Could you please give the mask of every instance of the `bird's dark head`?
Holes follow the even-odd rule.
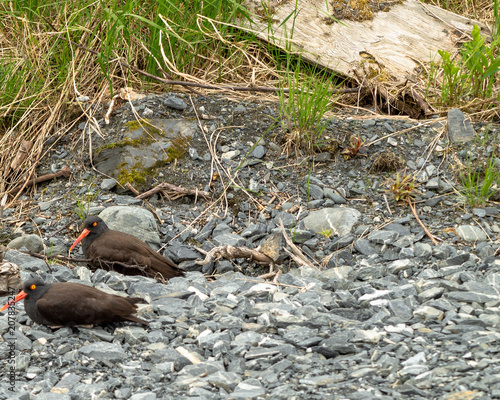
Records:
[[[50,286],[38,278],[34,278],[28,280],[23,283],[23,289],[12,299],[1,308],[0,311],[2,311],[16,303],[21,300],[27,298],[35,297],[36,298],[40,297],[47,291]]]
[[[83,223],[84,229],[86,229],[93,233],[97,233],[102,231],[104,230],[108,230],[108,228],[105,222],[98,216],[91,216],[87,218],[86,218]]]
[[[101,218],[97,216],[90,216],[85,219],[83,224],[84,228],[79,237],[75,241],[69,249],[70,253],[74,247],[83,239],[88,236],[95,238],[109,229],[105,222]]]
[[[44,282],[39,278],[31,278],[23,283],[23,289],[22,291],[26,293],[26,297],[37,294],[37,293],[44,292],[50,287],[50,284],[47,284]]]

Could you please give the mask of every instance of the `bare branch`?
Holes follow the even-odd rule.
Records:
[[[56,178],[63,177],[67,178],[71,175],[71,171],[69,167],[64,167],[63,169],[55,173],[53,173],[41,176],[37,178],[30,179],[29,181],[22,185],[19,185],[15,187],[9,191],[9,194],[13,195],[22,190],[26,187],[32,185],[36,184]]]
[[[222,258],[228,259],[241,258],[246,258],[259,264],[267,265],[268,264],[272,264],[274,261],[269,257],[263,253],[255,249],[250,249],[246,247],[235,247],[228,245],[223,246],[219,246],[214,248],[207,253],[204,260],[200,261],[194,261],[199,265],[205,265],[212,261],[216,261]]]
[[[188,189],[164,182],[149,190],[143,193],[136,196],[135,199],[144,199],[151,196],[156,193],[167,191],[173,192],[178,196],[173,198],[175,198],[187,195],[200,196],[206,199],[210,197],[209,193],[201,190],[195,189]]]

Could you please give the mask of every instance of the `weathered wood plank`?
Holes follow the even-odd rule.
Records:
[[[359,66],[363,59],[359,52],[368,52],[392,76],[393,80],[414,79],[418,73],[417,69],[422,63],[427,64],[432,60],[440,60],[437,49],[446,50],[453,53],[460,41],[467,40],[474,24],[480,26],[484,33],[489,34],[489,29],[481,23],[415,0],[407,0],[402,4],[395,5],[387,12],[377,12],[373,19],[360,22],[344,20],[340,23],[331,23],[325,0],[298,0],[295,22],[291,17],[283,26],[279,25],[295,10],[296,2],[292,0],[278,2],[269,0],[269,9],[274,11],[271,31],[262,15],[261,0],[247,0],[247,6],[256,13],[255,21],[260,21],[252,26],[247,26],[259,32],[259,37],[284,49],[287,41],[291,43],[294,50],[303,50],[303,55],[307,60],[337,71],[348,76],[353,76],[353,69]],[[288,39],[294,22],[294,31],[292,40]]]

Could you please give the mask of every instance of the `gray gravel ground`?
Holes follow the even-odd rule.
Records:
[[[16,306],[14,329],[9,329],[8,312],[0,316],[0,356],[5,362],[0,377],[0,399],[44,400],[133,399],[479,399],[500,398],[500,281],[498,193],[487,203],[470,209],[459,195],[456,165],[498,154],[499,126],[474,125],[478,135],[459,145],[450,142],[439,120],[423,125],[413,121],[346,114],[331,120],[326,135],[345,149],[352,133],[371,144],[350,160],[327,151],[309,159],[281,155],[282,134],[276,129],[264,135],[278,114],[276,104],[231,101],[223,97],[193,98],[206,133],[193,132],[186,157],[161,167],[139,187],[142,192],[164,181],[191,189],[210,190],[215,200],[222,191],[221,180],[209,181],[218,164],[212,164],[205,137],[217,152],[222,182],[229,183],[224,171],[239,172],[224,200],[217,203],[186,197],[170,201],[155,194],[147,204],[118,188],[114,182],[89,168],[88,136],[84,124],[73,135],[61,139],[40,166],[39,175],[70,165],[74,174],[70,181],[54,181],[39,187],[33,196],[24,195],[17,209],[4,210],[1,232],[5,242],[17,238],[3,258],[19,265],[24,279],[35,274],[50,282],[73,281],[92,285],[106,291],[145,298],[137,315],[151,322],[149,327],[125,324],[55,330],[30,322],[20,302]],[[50,264],[14,249],[24,247],[39,253],[65,255],[78,232],[78,204],[94,215],[119,205],[128,213],[154,211],[149,227],[119,225],[164,246],[162,250],[188,272],[163,284],[146,277],[131,277],[103,270],[91,271],[83,264]],[[374,159],[387,150],[402,158],[407,173],[414,173],[419,184],[416,200],[419,218],[438,240],[437,246],[429,239],[407,205],[395,201],[386,182],[395,172],[374,172]],[[270,269],[245,259],[223,259],[202,265],[195,262],[216,245],[263,246],[278,250],[276,274],[268,280],[258,278]],[[189,98],[180,96],[149,97],[134,104],[140,114],[151,118],[196,120]],[[126,122],[132,120],[129,104],[124,105],[100,134],[93,133],[94,152],[105,142],[124,140]],[[290,248],[281,240],[280,223],[313,266],[298,265],[285,250]],[[119,218],[111,212],[110,222]]]

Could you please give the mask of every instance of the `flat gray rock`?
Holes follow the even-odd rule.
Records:
[[[241,237],[240,235],[229,233],[224,233],[213,237],[213,241],[218,245],[220,246],[225,245],[229,245],[235,247],[243,246],[247,243],[246,242],[245,238]]]
[[[473,139],[475,135],[475,132],[470,122],[470,119],[464,115],[464,113],[460,110],[455,108],[448,111],[448,133],[452,142],[457,143],[462,143],[467,142]]]
[[[477,242],[486,241],[487,237],[484,231],[477,226],[469,225],[462,225],[455,229],[457,233],[462,239],[468,242]]]
[[[92,358],[98,361],[103,361],[107,362],[114,363],[121,361],[126,357],[126,355],[123,349],[120,345],[114,343],[102,342],[97,342],[81,347],[78,351],[82,354]]]
[[[308,216],[304,218],[303,222],[306,229],[318,232],[326,231],[330,230],[340,236],[344,236],[350,233],[354,225],[362,214],[358,211],[351,208],[342,208],[326,208],[319,210],[310,212]]]
[[[163,103],[167,106],[178,110],[183,110],[187,108],[187,105],[184,101],[174,94],[168,94],[170,95],[165,95],[163,99]]]
[[[28,255],[15,250],[8,250],[4,255],[4,260],[9,261],[13,263],[18,265],[23,272],[49,272],[49,269],[46,263],[42,260]]]
[[[42,239],[37,235],[31,234],[29,235],[25,235],[17,238],[11,241],[7,245],[7,247],[17,250],[23,248],[21,247],[25,247],[30,251],[36,253],[41,253],[44,248],[44,244]]]

